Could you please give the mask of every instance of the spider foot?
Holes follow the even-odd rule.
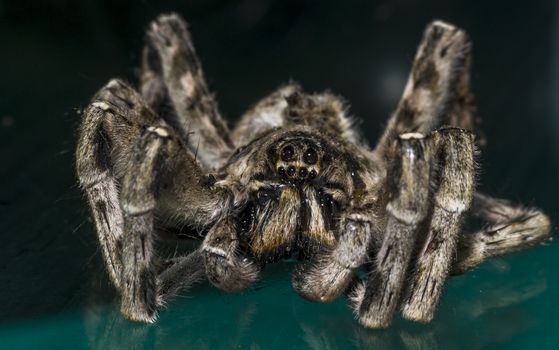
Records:
[[[343,232],[338,239],[336,247],[323,253],[312,262],[302,266],[295,271],[292,281],[294,287],[300,295],[307,299],[324,303],[333,301],[339,296],[347,290],[350,284],[354,279],[356,269],[360,267],[366,261],[368,248],[371,242],[370,223],[354,219],[349,219],[343,226]]]
[[[296,270],[293,276],[292,282],[293,286],[301,296],[309,300],[325,303],[332,302],[341,294],[346,290],[354,274],[354,270],[345,267],[334,261],[325,261],[322,263],[306,265]]]
[[[164,59],[171,59],[183,53],[177,51],[185,51],[187,48],[193,50],[193,48],[184,46],[189,46],[190,40],[185,21],[181,17],[176,14],[166,14],[159,16],[156,20],[151,23],[151,27],[147,34],[150,40],[150,43],[154,45],[160,53],[168,53],[161,56]],[[196,60],[195,56],[190,58]],[[195,63],[196,67],[198,65],[196,61]]]
[[[259,279],[259,275],[260,269],[256,263],[247,257],[239,256],[239,249],[238,240],[235,233],[234,223],[228,219],[224,219],[216,224],[208,234],[203,244],[202,249],[207,278],[215,286],[227,292],[237,292],[247,288],[253,283]]]
[[[124,285],[128,293],[122,293],[121,311],[125,318],[133,321],[137,321],[147,323],[154,323],[158,317],[157,311],[158,307],[157,302],[157,295],[154,276],[147,272],[143,272],[137,279],[134,275],[124,282]]]

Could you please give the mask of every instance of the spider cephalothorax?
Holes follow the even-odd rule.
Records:
[[[227,165],[228,177],[242,182],[242,186],[250,189],[249,196],[254,199],[256,223],[251,226],[265,225],[272,226],[270,218],[260,218],[266,213],[273,215],[286,215],[294,220],[293,226],[284,226],[280,229],[286,237],[295,238],[296,231],[302,233],[305,237],[330,246],[334,245],[336,232],[337,212],[348,206],[353,193],[364,190],[365,185],[362,177],[366,175],[369,182],[381,182],[380,174],[370,173],[376,168],[363,168],[363,163],[357,160],[358,150],[340,142],[335,143],[306,127],[299,127],[273,131],[256,140],[250,145],[251,153],[239,154],[240,158],[234,156]],[[246,169],[242,163],[247,161],[262,165]],[[265,229],[261,228],[252,231],[257,235],[264,234]],[[278,213],[283,210],[293,211],[291,213]],[[252,244],[252,248],[255,252],[259,249]],[[269,208],[277,204],[278,208]],[[274,247],[270,253],[277,251]]]
[[[473,99],[469,89],[470,45],[464,32],[438,20],[427,27],[401,100],[377,146],[371,150],[360,137],[340,98],[330,93],[310,94],[294,83],[279,88],[248,111],[231,132],[221,118],[204,78],[184,21],[178,15],[163,15],[153,22],[146,36],[139,93],[120,80],[113,80],[99,91],[85,112],[76,155],[79,180],[87,195],[108,272],[122,299],[122,313],[132,320],[154,322],[159,307],[197,280],[206,277],[214,286],[231,292],[245,289],[258,279],[261,268],[282,257],[295,257],[300,261],[293,274],[293,287],[304,297],[325,303],[345,294],[349,296],[359,321],[367,327],[387,327],[398,307],[405,318],[426,323],[432,319],[447,275],[466,272],[487,258],[523,249],[543,241],[549,235],[549,219],[536,208],[524,208],[475,192],[476,146],[473,131]],[[185,226],[197,231],[203,239],[200,248],[187,255],[166,259],[158,256],[153,243],[162,231],[182,233]],[[485,225],[468,233],[461,228],[467,217],[479,217]]]

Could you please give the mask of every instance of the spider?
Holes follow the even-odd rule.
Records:
[[[286,84],[251,107],[230,132],[210,94],[185,21],[174,13],[159,16],[149,27],[143,51],[139,92],[121,80],[112,80],[95,95],[83,115],[76,155],[78,177],[91,209],[101,250],[111,280],[121,296],[121,313],[130,320],[152,323],[170,299],[204,277],[214,286],[228,292],[242,291],[258,280],[264,265],[289,256],[298,260],[292,279],[293,288],[304,298],[326,303],[346,294],[360,324],[370,328],[388,328],[397,310],[406,319],[426,323],[433,319],[447,276],[466,272],[488,258],[517,251],[541,243],[549,237],[550,220],[537,208],[525,208],[475,191],[476,141],[473,133],[475,109],[469,86],[470,44],[465,31],[443,21],[430,22],[423,35],[403,95],[375,149],[369,148],[348,115],[343,100],[330,92],[309,94],[296,83]],[[183,232],[185,228],[196,231],[203,243],[191,253],[166,259],[155,249],[156,240],[171,232]],[[476,218],[479,228],[462,229],[467,218]]]

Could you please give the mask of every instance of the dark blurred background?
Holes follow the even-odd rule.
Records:
[[[85,288],[89,266],[101,263],[88,213],[75,179],[73,154],[80,112],[97,89],[113,77],[120,77],[135,83],[144,31],[150,21],[161,12],[177,11],[187,19],[211,89],[216,93],[222,111],[231,125],[247,107],[282,83],[294,78],[310,91],[330,90],[345,97],[351,105],[350,112],[362,120],[363,131],[373,145],[400,95],[424,27],[432,19],[441,19],[455,23],[468,31],[474,44],[472,83],[487,144],[481,155],[480,186],[490,193],[542,207],[555,219],[558,208],[558,182],[559,84],[559,10],[554,1],[505,2],[449,1],[368,1],[252,0],[230,1],[204,0],[178,1],[92,1],[46,0],[0,1],[0,324],[80,308],[86,302],[79,291]],[[107,284],[102,272],[97,278]]]

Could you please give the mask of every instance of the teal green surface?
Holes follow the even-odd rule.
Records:
[[[162,311],[157,324],[145,325],[125,321],[120,315],[117,297],[107,279],[83,197],[75,183],[73,153],[79,113],[92,94],[113,76],[135,81],[144,28],[159,13],[174,10],[187,17],[210,84],[231,124],[253,102],[292,77],[310,91],[329,89],[351,101],[351,113],[362,119],[361,129],[372,145],[398,99],[424,25],[435,17],[451,21],[467,29],[474,44],[473,84],[487,145],[480,150],[479,187],[488,193],[544,209],[556,223],[559,206],[559,10],[554,2],[543,1],[490,3],[466,1],[397,2],[323,1],[170,1],[165,3],[148,1],[0,1],[0,236],[0,349],[559,349],[559,245],[556,241],[513,255],[489,261],[465,275],[451,278],[446,285],[439,310],[431,324],[417,324],[397,318],[388,330],[368,330],[360,327],[343,297],[332,304],[315,304],[302,299],[291,289],[290,274],[296,262],[287,261],[267,266],[262,280],[243,294],[227,295],[201,282]],[[171,242],[166,251],[175,251]]]
[[[324,306],[302,300],[291,288],[288,276],[293,264],[287,263],[276,264],[253,290],[237,295],[224,294],[206,285],[199,286],[169,306],[155,325],[141,325],[123,320],[115,303],[90,305],[83,310],[69,311],[57,316],[45,316],[32,321],[22,321],[2,327],[0,337],[4,348],[107,349],[317,349],[386,349],[390,348],[429,349],[479,349],[483,348],[504,349],[554,349],[557,344],[557,326],[559,319],[556,300],[559,296],[558,273],[548,273],[549,266],[556,261],[557,250],[555,246],[540,248],[528,254],[496,260],[465,276],[455,277],[449,282],[436,318],[430,325],[418,325],[399,319],[387,330],[365,330],[356,323],[344,299]]]

